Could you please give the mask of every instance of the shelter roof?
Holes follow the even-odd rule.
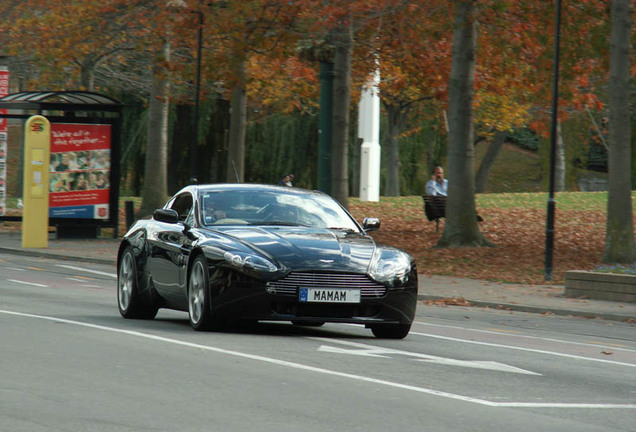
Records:
[[[36,110],[90,111],[119,111],[123,105],[119,101],[104,95],[92,92],[84,91],[35,91],[31,92],[21,92],[10,94],[0,98],[0,108],[9,109]]]

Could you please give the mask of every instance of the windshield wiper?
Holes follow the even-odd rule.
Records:
[[[275,225],[286,226],[306,226],[296,223],[289,222],[283,221],[278,221],[274,220],[272,221],[253,222],[249,224],[252,225],[268,225],[268,226],[272,225],[277,226]]]
[[[334,230],[343,231],[349,233],[357,233],[358,231],[354,229],[350,228],[342,227],[330,227],[327,229]]]

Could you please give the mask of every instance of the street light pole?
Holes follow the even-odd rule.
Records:
[[[552,112],[550,146],[550,167],[549,190],[549,197],[547,207],[546,241],[545,260],[545,281],[553,281],[553,260],[554,238],[555,204],[554,194],[555,190],[555,171],[556,149],[557,130],[558,120],[558,106],[559,90],[558,92],[559,76],[560,40],[561,4],[561,0],[556,0],[555,35],[554,68],[553,76],[554,78],[553,89]]]
[[[194,136],[190,144],[190,183],[194,184],[198,182],[197,175],[197,152],[199,133],[199,116],[200,94],[201,63],[202,47],[203,15],[201,1],[199,1],[198,18],[197,52],[196,61],[195,94],[194,121],[193,134]]]

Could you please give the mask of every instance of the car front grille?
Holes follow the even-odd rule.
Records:
[[[318,273],[292,272],[284,278],[276,281],[268,282],[266,286],[269,294],[296,296],[298,295],[298,288],[350,288],[361,289],[361,298],[378,298],[384,296],[387,291],[386,286],[372,280],[367,275],[339,273]]]

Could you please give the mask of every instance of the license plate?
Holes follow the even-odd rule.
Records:
[[[360,303],[360,289],[335,289],[313,288],[300,288],[299,293],[299,302],[314,302],[337,303]]]

